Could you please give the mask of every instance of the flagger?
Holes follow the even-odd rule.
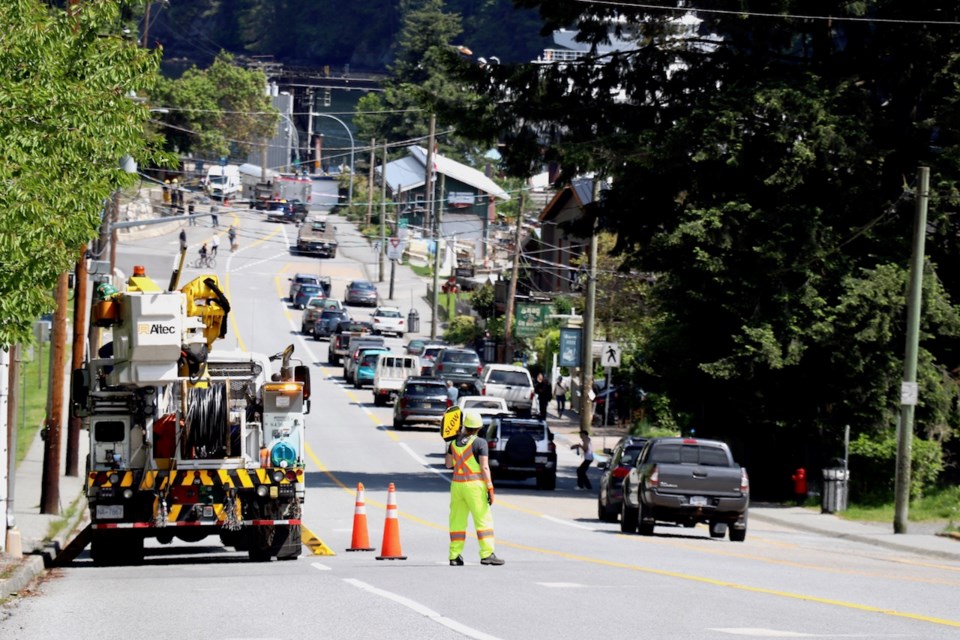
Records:
[[[489,466],[489,450],[487,442],[476,434],[483,427],[481,417],[477,412],[468,411],[463,413],[462,429],[457,438],[449,444],[445,458],[445,467],[453,469],[451,488],[449,525],[450,544],[449,561],[451,566],[464,566],[462,552],[465,544],[468,514],[472,516],[479,544],[481,564],[499,566],[505,563],[495,555],[495,540],[491,507],[494,501],[494,488]]]

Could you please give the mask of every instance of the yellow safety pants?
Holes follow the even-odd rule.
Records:
[[[450,542],[449,559],[454,559],[461,555],[465,543],[468,513],[472,516],[478,539],[481,559],[493,554],[495,546],[492,513],[487,500],[487,491],[485,483],[481,481],[470,481],[468,482],[452,482],[451,487],[450,512],[449,522]]]

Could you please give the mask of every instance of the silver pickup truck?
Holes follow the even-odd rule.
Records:
[[[656,522],[667,522],[692,527],[699,523],[708,524],[710,537],[721,538],[729,531],[729,540],[741,542],[746,538],[749,501],[749,483],[746,470],[735,462],[728,446],[722,441],[672,437],[650,439],[640,454],[636,463],[624,480],[621,531],[651,536]]]

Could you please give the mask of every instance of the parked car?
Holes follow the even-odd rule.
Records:
[[[405,322],[402,314],[399,308],[380,306],[374,312],[371,316],[373,327],[373,333],[377,335],[385,333],[391,333],[396,335],[397,337],[402,338],[405,331]]]
[[[488,427],[494,416],[503,415],[508,415],[511,413],[506,402],[503,398],[478,395],[460,395],[457,399],[457,406],[464,410],[470,410],[479,414],[482,418],[484,427]]]
[[[362,349],[359,353],[357,364],[353,374],[353,383],[355,388],[359,389],[367,385],[372,385],[374,381],[379,356],[383,354],[390,354],[389,349],[381,347],[381,348]]]
[[[690,438],[669,437],[652,439],[645,444],[636,463],[624,480],[620,527],[622,532],[652,536],[656,522],[666,522],[688,526],[706,523],[711,537],[721,538],[728,532],[731,541],[742,542],[746,539],[749,501],[749,482],[746,470],[735,462],[727,444],[721,441]]]
[[[492,419],[484,434],[489,446],[489,464],[494,483],[499,479],[523,479],[535,477],[537,489],[554,490],[556,486],[557,457],[553,434],[548,427],[545,420],[503,416]]]
[[[375,286],[372,282],[364,280],[357,280],[349,283],[345,290],[344,301],[346,305],[355,305],[377,307],[379,300],[378,293]]]
[[[409,377],[419,375],[419,358],[415,355],[386,353],[380,355],[376,368],[373,384],[374,406],[382,406],[394,401],[404,382]]]
[[[443,340],[426,338],[415,338],[410,340],[406,346],[406,352],[411,355],[423,356],[426,347],[432,345],[443,346],[447,345]]]
[[[528,370],[524,367],[511,365],[490,363],[484,366],[480,374],[480,383],[482,395],[501,398],[505,400],[510,411],[516,412],[518,415],[530,417],[534,403],[534,391],[532,378]]]
[[[313,335],[316,341],[322,338],[329,338],[334,334],[336,329],[340,322],[349,321],[349,315],[347,311],[342,309],[328,309],[323,310],[314,325]]]
[[[481,373],[483,366],[476,352],[470,349],[451,347],[445,347],[438,352],[432,372],[432,376],[456,381],[466,378],[477,378]]]
[[[325,296],[324,291],[322,286],[318,284],[301,284],[297,289],[292,301],[294,309],[304,309],[310,299]]]
[[[444,413],[452,404],[447,395],[445,383],[439,379],[419,377],[410,377],[404,383],[394,404],[393,421],[393,427],[398,430],[415,423],[423,423],[435,425],[439,427],[442,423]]]
[[[612,449],[604,449],[604,453],[610,458],[597,464],[602,471],[599,487],[598,500],[598,517],[601,521],[614,522],[618,520],[622,506],[623,494],[623,480],[634,466],[641,451],[648,438],[632,436],[625,436],[619,440]]]

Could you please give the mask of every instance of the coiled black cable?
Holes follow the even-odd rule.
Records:
[[[221,382],[210,382],[208,388],[194,388],[189,391],[186,421],[187,428],[186,449],[192,452],[192,456],[199,459],[224,457],[226,452],[227,432],[227,412],[228,408],[226,383]]]

